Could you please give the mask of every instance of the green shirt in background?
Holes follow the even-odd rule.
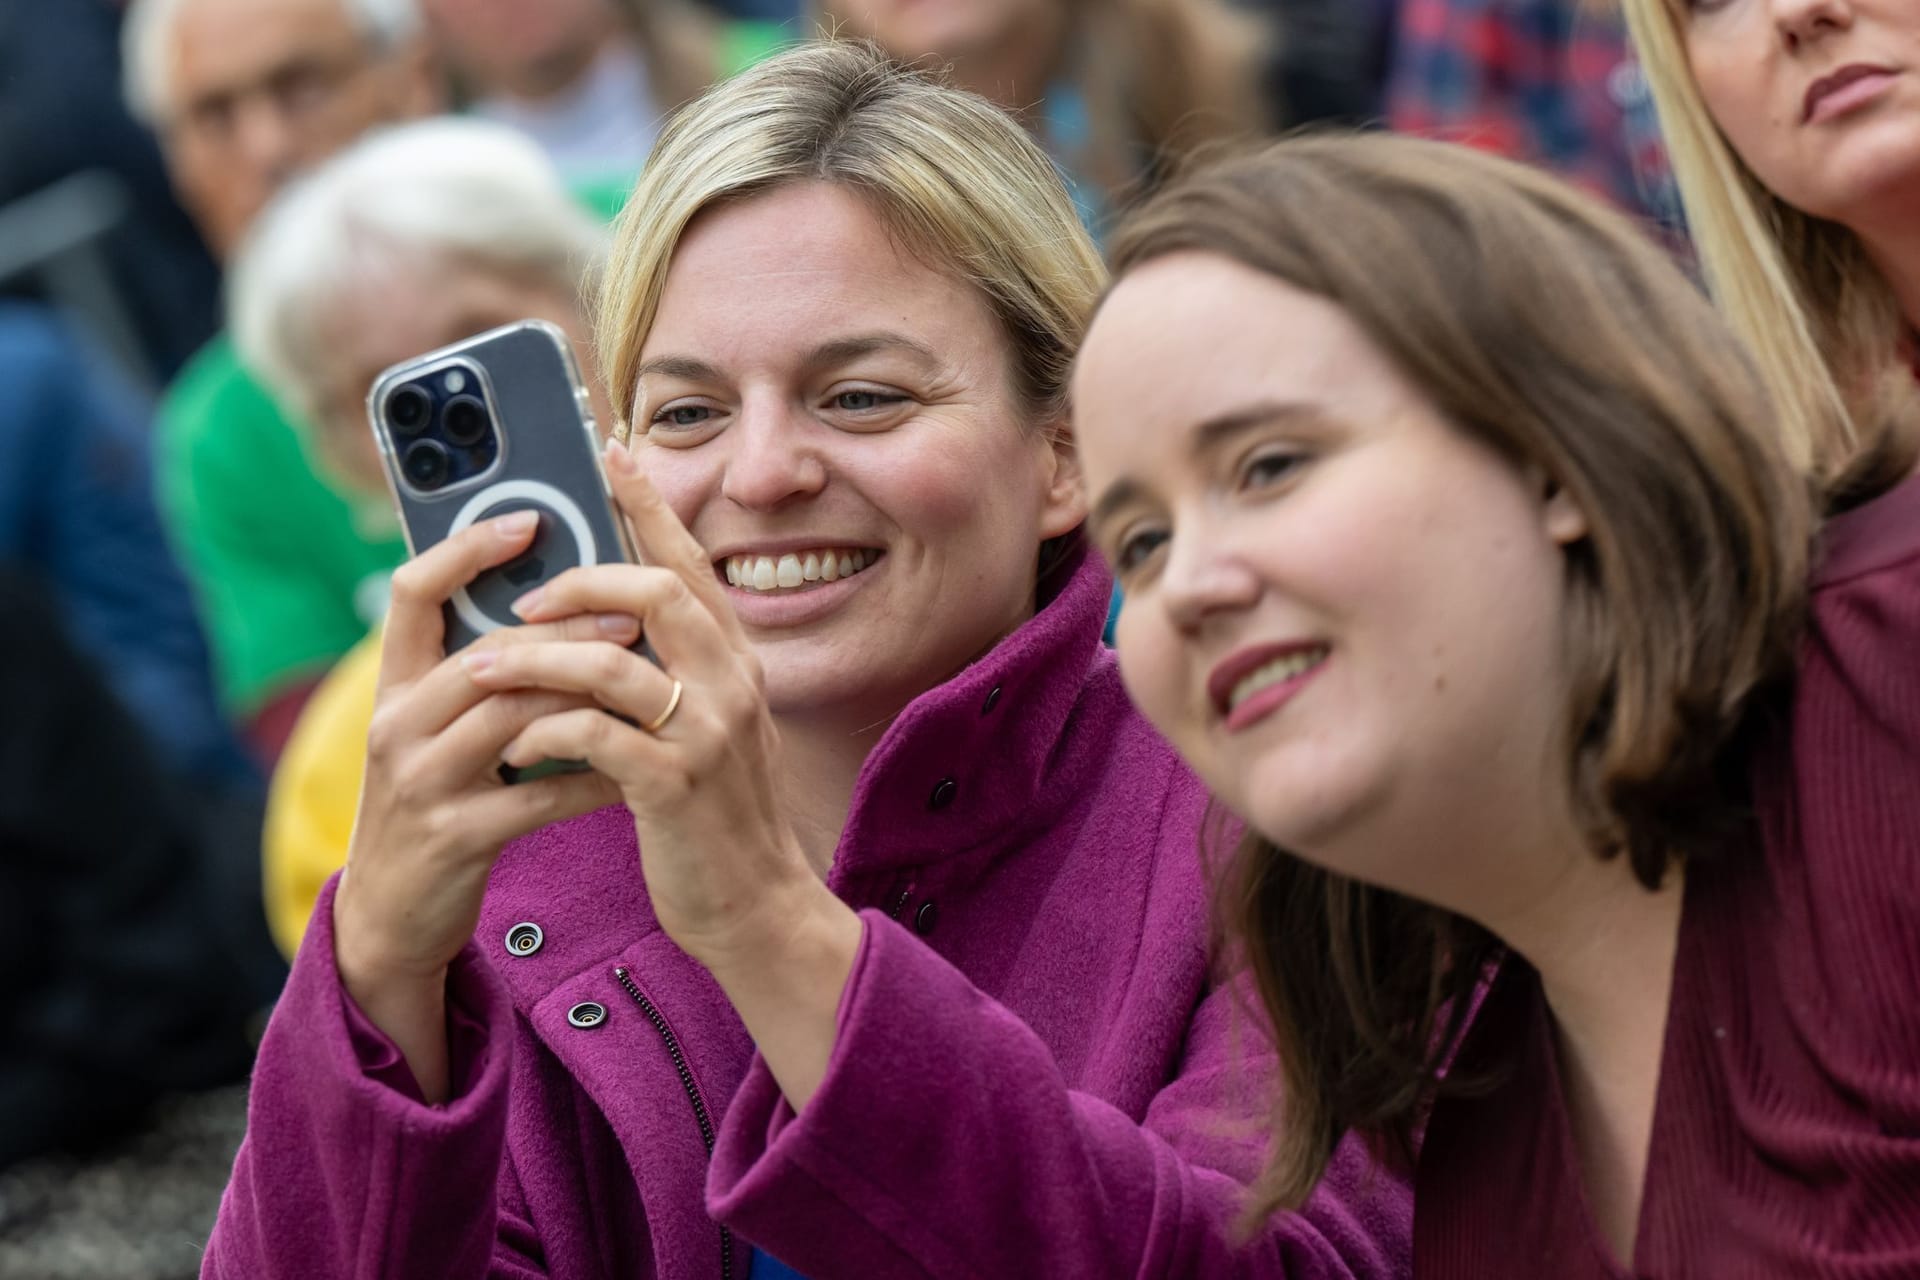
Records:
[[[199,351],[164,396],[157,424],[155,455],[160,501],[176,551],[192,583],[214,652],[217,682],[228,713],[245,718],[289,687],[318,677],[363,637],[385,612],[387,580],[407,552],[385,497],[354,504],[318,472],[299,430],[241,364],[224,333]],[[782,25],[737,21],[723,27],[720,63],[728,75],[777,50],[789,37]],[[631,176],[577,185],[580,204],[609,222],[617,214],[632,185]]]
[[[384,610],[387,578],[407,551],[384,500],[357,508],[318,474],[295,427],[240,363],[224,333],[194,356],[166,393],[156,425],[155,455],[159,496],[176,552],[188,572],[214,649],[216,676],[223,701],[232,714],[247,716],[288,685],[316,677],[363,636]]]

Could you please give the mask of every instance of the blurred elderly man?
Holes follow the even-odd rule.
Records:
[[[227,256],[265,202],[290,176],[339,149],[373,125],[430,112],[439,105],[420,16],[412,0],[135,0],[127,14],[125,62],[129,105],[160,135],[176,187],[217,254]]]
[[[240,364],[225,337],[217,337],[190,363],[169,391],[157,426],[156,459],[162,507],[208,626],[224,704],[267,759],[275,755],[303,700],[330,664],[361,637],[382,612],[385,579],[405,550],[385,503],[354,495],[317,463],[306,439]],[[424,27],[413,0],[132,0],[124,33],[128,104],[156,130],[178,193],[218,256],[232,255],[265,203],[289,178],[341,149],[374,126],[432,113],[442,100]]]

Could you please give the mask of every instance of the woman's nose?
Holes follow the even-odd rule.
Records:
[[[1159,596],[1174,626],[1187,631],[1197,630],[1217,616],[1253,606],[1261,591],[1260,579],[1231,545],[1202,534],[1187,534],[1173,539],[1168,548],[1168,558],[1160,579]]]
[[[1773,0],[1773,14],[1776,28],[1787,47],[1796,50],[1806,43],[1818,39],[1821,35],[1846,29],[1851,25],[1853,17],[1851,0]]]
[[[726,459],[721,495],[740,506],[754,510],[772,510],[796,498],[815,495],[825,486],[826,468],[809,436],[809,424],[795,421],[794,414],[773,406],[743,406],[740,419],[730,433],[732,448]]]

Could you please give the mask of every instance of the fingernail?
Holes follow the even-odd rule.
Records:
[[[617,474],[630,475],[635,471],[635,462],[628,448],[616,439],[609,438],[606,445],[605,454],[606,466]]]
[[[499,518],[495,526],[502,537],[511,538],[520,536],[532,530],[537,524],[539,517],[537,512],[528,510],[516,512]]]
[[[495,663],[498,655],[490,650],[475,650],[462,654],[461,661],[469,672],[477,674],[485,671]]]
[[[630,614],[599,614],[596,621],[602,633],[612,636],[621,636],[631,634],[639,629],[637,621]]]
[[[545,592],[545,588],[538,588],[516,599],[509,607],[518,616],[525,620],[533,616],[542,603]]]

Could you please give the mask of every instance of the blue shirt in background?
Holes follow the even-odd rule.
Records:
[[[805,1280],[807,1279],[775,1258],[756,1249],[752,1251],[748,1280]]]
[[[151,409],[46,309],[20,302],[0,303],[0,559],[41,579],[56,598],[73,639],[150,736],[164,762],[177,773],[204,778],[239,778],[252,770],[214,699],[208,649],[185,581],[170,553],[154,505],[148,435]]]

